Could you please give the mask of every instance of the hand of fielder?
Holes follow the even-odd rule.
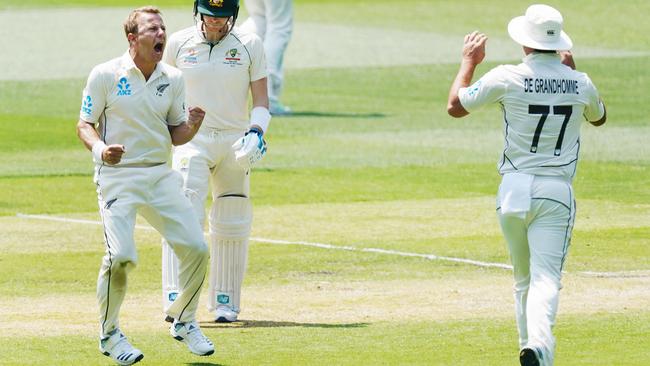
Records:
[[[477,65],[481,63],[485,57],[485,47],[487,39],[486,35],[477,31],[471,33],[466,35],[464,39],[463,52],[463,61],[468,62],[474,65]]]

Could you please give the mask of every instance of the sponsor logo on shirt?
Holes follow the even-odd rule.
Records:
[[[92,103],[92,99],[90,96],[86,96],[82,101],[82,107],[81,109],[83,113],[87,115],[91,115],[92,113],[92,108],[93,104]]]
[[[242,65],[241,60],[241,54],[238,50],[237,48],[232,48],[226,52],[224,64],[233,66],[236,65]]]
[[[481,86],[481,80],[478,80],[472,85],[468,88],[468,95],[471,97],[473,97],[479,90]]]
[[[188,51],[188,55],[183,59],[183,62],[186,64],[191,64],[193,65],[198,63],[197,51],[193,48]]]
[[[156,89],[157,89],[156,94],[158,96],[163,96],[164,93],[167,88],[170,84],[168,83],[164,84],[162,84],[158,85]]]
[[[128,79],[125,77],[123,77],[119,79],[117,96],[129,96],[132,94],[132,90],[130,88],[130,84],[128,83]]]
[[[228,295],[222,294],[218,294],[217,297],[217,303],[222,304],[228,304],[230,300]]]

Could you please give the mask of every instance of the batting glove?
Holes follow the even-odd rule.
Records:
[[[266,142],[263,138],[261,132],[256,129],[251,129],[242,137],[235,142],[232,146],[235,153],[235,158],[237,162],[242,168],[249,169],[259,161],[262,159],[266,152]]]

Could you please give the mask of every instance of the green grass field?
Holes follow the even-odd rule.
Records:
[[[511,271],[453,260],[471,260],[486,264],[508,264],[508,257],[495,215],[494,198],[499,181],[495,165],[502,148],[501,117],[495,106],[458,121],[446,116],[447,91],[457,69],[463,35],[475,29],[488,33],[488,58],[478,71],[481,75],[496,64],[520,60],[519,48],[507,38],[506,23],[530,4],[522,1],[338,1],[296,0],[295,29],[287,57],[285,102],[297,111],[296,116],[273,119],[267,139],[270,151],[251,176],[255,216],[240,322],[230,325],[213,324],[202,296],[199,319],[206,334],[214,341],[218,351],[208,358],[194,356],[169,336],[160,305],[160,235],[145,228],[136,231],[140,263],[130,276],[129,291],[121,313],[122,330],[146,355],[141,365],[518,365]],[[128,0],[106,2],[69,0],[4,0],[0,6],[0,32],[9,52],[0,57],[0,356],[0,365],[112,365],[97,349],[98,317],[94,294],[103,245],[92,176],[91,156],[76,138],[75,129],[84,79],[94,64],[119,55],[126,47],[120,24],[130,9],[143,4]],[[650,2],[637,0],[577,2],[548,1],[563,12],[566,30],[576,43],[575,57],[578,68],[592,77],[608,107],[608,122],[603,128],[583,127],[581,159],[575,184],[578,212],[555,331],[557,343],[556,365],[642,366],[650,364],[650,112],[645,91],[650,83],[650,24],[645,22]],[[191,23],[189,0],[158,0],[171,33]]]

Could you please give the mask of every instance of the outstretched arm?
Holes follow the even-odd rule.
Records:
[[[460,68],[456,77],[451,86],[449,93],[447,111],[450,116],[458,118],[470,114],[462,105],[458,95],[459,89],[470,85],[473,77],[476,66],[482,62],[485,56],[485,45],[488,37],[484,34],[475,31],[470,34],[466,35],[464,39],[463,54]]]

